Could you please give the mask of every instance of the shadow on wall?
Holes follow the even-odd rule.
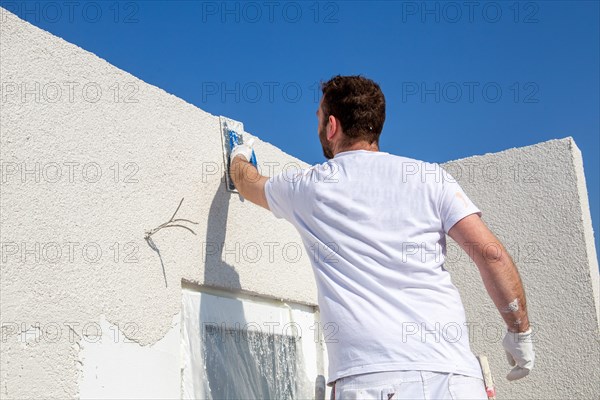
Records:
[[[231,331],[234,327],[228,326],[222,321],[210,321],[210,315],[214,315],[214,310],[208,309],[210,303],[202,301],[199,314],[202,340],[204,344],[204,351],[203,358],[209,386],[204,389],[210,392],[199,394],[207,398],[256,398],[257,394],[247,390],[241,390],[240,382],[256,381],[256,375],[245,366],[250,365],[246,357],[250,354],[247,341],[242,340]],[[204,262],[204,284],[208,286],[217,286],[217,282],[227,282],[230,290],[241,290],[239,275],[232,266],[223,261],[222,253],[225,242],[229,203],[231,194],[225,190],[223,185],[219,185],[210,207],[208,217],[204,248],[205,257]],[[236,299],[234,309],[228,309],[229,317],[246,324],[242,302]],[[235,364],[240,369],[236,371],[226,366]],[[232,335],[234,340],[228,340]]]
[[[290,399],[297,398],[297,388],[299,373],[297,369],[297,358],[301,356],[297,353],[296,338],[277,334],[263,333],[261,329],[248,329],[249,326],[258,327],[256,322],[246,320],[242,301],[230,298],[224,317],[217,321],[214,315],[222,315],[220,311],[212,309],[210,301],[201,301],[199,320],[201,340],[203,344],[203,352],[202,357],[206,372],[207,384],[204,389],[206,393],[195,393],[208,399],[254,398],[271,399],[285,398]],[[225,245],[228,211],[231,193],[225,190],[224,185],[220,185],[210,206],[207,225],[204,266],[205,270],[204,284],[211,287],[222,287],[224,282],[228,291],[242,291],[239,275],[233,266],[223,260],[223,252]]]
[[[205,237],[204,280],[204,284],[213,287],[223,286],[223,282],[226,282],[228,290],[241,290],[241,285],[239,280],[239,276],[234,267],[224,261],[222,255],[225,244],[229,204],[231,197],[231,192],[226,191],[222,183],[214,196],[210,206],[207,223],[207,229]]]

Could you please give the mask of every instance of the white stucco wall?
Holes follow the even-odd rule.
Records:
[[[1,124],[2,156],[1,236],[3,261],[0,272],[2,344],[0,392],[3,398],[35,397],[76,398],[82,371],[78,353],[89,343],[93,343],[102,317],[125,335],[146,347],[166,336],[181,308],[181,280],[311,305],[316,303],[316,290],[308,257],[297,258],[294,250],[302,244],[293,227],[271,215],[268,211],[242,203],[238,195],[224,191],[219,119],[158,88],[145,83],[88,52],[23,21],[3,10],[0,36]],[[176,216],[199,223],[189,225],[197,235],[181,228],[166,228],[153,235],[164,265],[168,288],[165,284],[160,259],[144,240],[145,232],[169,220],[182,198],[186,198]],[[303,164],[267,143],[258,141],[255,146],[262,161],[270,160],[274,173],[290,162]],[[50,331],[38,341],[33,335],[26,344],[19,332],[37,324]],[[55,102],[55,88],[59,88],[62,97]],[[25,168],[40,173],[21,175]],[[38,247],[37,256],[24,252]],[[103,252],[95,263],[96,248]],[[25,90],[37,90],[37,94],[25,95]],[[57,180],[57,166],[63,171]],[[149,379],[149,385],[160,383]]]
[[[221,145],[218,118],[142,81],[86,51],[33,26],[3,10],[0,25],[1,246],[0,283],[1,325],[0,390],[1,398],[75,398],[117,381],[101,393],[115,393],[120,377],[109,373],[111,365],[129,368],[117,358],[126,353],[131,364],[146,359],[144,377],[168,374],[180,359],[167,356],[164,349],[175,349],[183,282],[311,305],[317,304],[314,280],[306,253],[296,260],[295,250],[302,244],[292,226],[258,207],[250,206],[224,190]],[[448,262],[474,327],[482,326],[488,336],[474,332],[473,351],[489,356],[501,398],[593,398],[600,377],[597,298],[598,272],[580,152],[570,138],[458,161],[446,165],[456,176],[516,259],[526,287],[532,323],[537,329],[537,367],[529,378],[508,384],[503,377],[508,369],[499,340],[488,337],[502,327],[500,316],[485,293],[475,266],[457,252]],[[274,174],[288,163],[304,164],[267,143],[256,142],[259,163],[269,161],[273,167],[263,172]],[[186,224],[196,235],[182,228],[165,228],[153,236],[163,262],[144,240],[144,233],[170,219],[181,198],[185,199],[176,217],[195,221],[199,225]],[[173,382],[165,389],[160,380],[149,378],[138,393],[143,397],[152,387],[176,391]],[[110,365],[108,354],[115,354],[117,361]],[[94,372],[98,377],[96,381],[85,380]],[[141,383],[139,376],[127,381]],[[99,345],[99,328],[104,338]]]

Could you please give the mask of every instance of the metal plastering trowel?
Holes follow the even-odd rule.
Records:
[[[225,184],[228,191],[237,193],[238,192],[230,176],[230,155],[233,147],[238,144],[242,144],[253,137],[249,134],[244,132],[243,123],[221,116],[219,117],[223,152],[223,159],[226,172],[225,177],[226,181]],[[257,166],[256,158],[253,151],[250,162],[255,166]]]

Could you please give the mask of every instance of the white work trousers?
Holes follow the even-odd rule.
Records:
[[[442,400],[488,400],[483,379],[458,374],[427,371],[388,371],[349,376],[337,380],[332,391],[332,400]]]

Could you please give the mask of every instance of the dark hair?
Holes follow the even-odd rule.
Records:
[[[370,143],[378,143],[385,119],[385,98],[378,84],[370,79],[360,76],[342,76],[338,75],[321,84],[321,89],[323,94],[322,107],[325,119],[332,115],[340,121],[344,133],[348,138],[348,145],[362,139]]]

